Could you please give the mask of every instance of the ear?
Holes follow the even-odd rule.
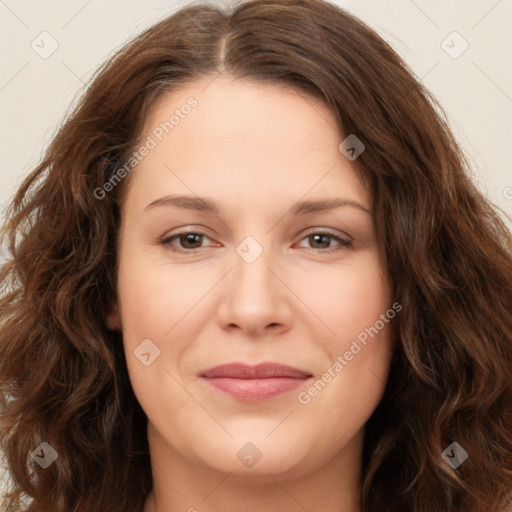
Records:
[[[122,329],[121,317],[119,311],[118,305],[117,303],[109,308],[109,311],[106,316],[106,324],[109,329],[114,330],[121,331]]]

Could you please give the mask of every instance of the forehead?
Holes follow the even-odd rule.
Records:
[[[319,191],[341,187],[340,193],[346,192],[366,201],[366,193],[352,165],[340,152],[338,147],[344,137],[338,126],[335,113],[321,100],[285,84],[249,81],[221,75],[217,77],[205,77],[163,94],[153,105],[146,120],[141,141],[152,140],[155,145],[138,165],[133,177],[134,187],[148,198],[165,192],[211,195],[214,190],[221,194],[233,190],[245,196],[249,194],[260,197],[286,193],[296,198],[315,188]]]
[[[295,143],[298,139],[310,149],[325,150],[330,141],[336,143],[341,136],[333,111],[320,99],[284,83],[256,81],[229,77],[222,75],[215,77],[205,77],[181,86],[175,90],[164,94],[153,104],[145,124],[144,133],[150,133],[171,118],[173,113],[179,114],[180,109],[189,111],[186,107],[188,101],[193,98],[197,104],[187,114],[181,114],[180,119],[173,120],[172,139],[176,139],[181,135],[199,137],[203,143],[214,138],[216,142],[225,139],[232,142],[247,143],[251,141],[263,144],[269,149],[278,144],[283,147],[288,143]],[[332,140],[326,140],[327,131],[330,135]],[[295,151],[299,152],[301,148],[294,146]]]

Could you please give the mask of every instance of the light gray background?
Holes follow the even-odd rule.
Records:
[[[511,169],[512,127],[512,0],[343,0],[335,2],[359,17],[380,33],[409,64],[416,74],[435,95],[448,113],[453,130],[473,163],[475,180],[488,198],[510,215],[512,211],[512,173]],[[128,40],[152,24],[190,2],[153,0],[58,0],[41,2],[34,0],[0,0],[0,111],[1,115],[0,214],[22,179],[36,163],[59,123],[94,70]],[[45,60],[31,47],[32,43],[47,51],[51,40],[40,35],[45,30],[58,42],[58,49]],[[457,58],[451,58],[463,48],[464,41],[449,35],[456,30],[470,46]]]

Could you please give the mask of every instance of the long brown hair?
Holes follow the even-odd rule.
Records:
[[[102,67],[49,146],[41,162],[25,180],[12,200],[1,236],[10,253],[0,272],[0,414],[1,444],[14,486],[4,500],[4,510],[20,510],[19,497],[30,497],[29,512],[140,511],[152,485],[145,416],[130,387],[120,333],[107,328],[105,317],[116,300],[116,262],[120,204],[130,176],[99,198],[98,191],[118,173],[134,151],[149,108],[159,96],[197,78],[222,73],[251,80],[286,83],[302,93],[318,96],[336,113],[341,134],[355,134],[367,148],[354,163],[372,196],[376,232],[392,285],[393,297],[404,308],[395,320],[396,346],[384,397],[365,428],[362,497],[365,512],[501,512],[512,499],[512,238],[503,221],[470,181],[468,163],[449,130],[441,107],[386,42],[359,20],[337,6],[314,0],[265,0],[244,2],[225,10],[207,5],[190,6],[161,21],[126,46]],[[45,441],[59,456],[48,468],[42,469],[30,455]],[[442,453],[456,442],[469,456],[456,470]]]

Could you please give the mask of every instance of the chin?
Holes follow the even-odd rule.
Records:
[[[299,473],[304,467],[304,462],[307,458],[306,448],[299,436],[295,437],[283,431],[281,437],[274,433],[268,436],[269,429],[263,434],[254,428],[248,428],[244,435],[237,435],[231,438],[227,435],[213,439],[204,438],[194,446],[195,458],[201,459],[205,465],[222,472],[243,475],[264,475],[268,478],[267,473],[276,474],[291,474]]]

